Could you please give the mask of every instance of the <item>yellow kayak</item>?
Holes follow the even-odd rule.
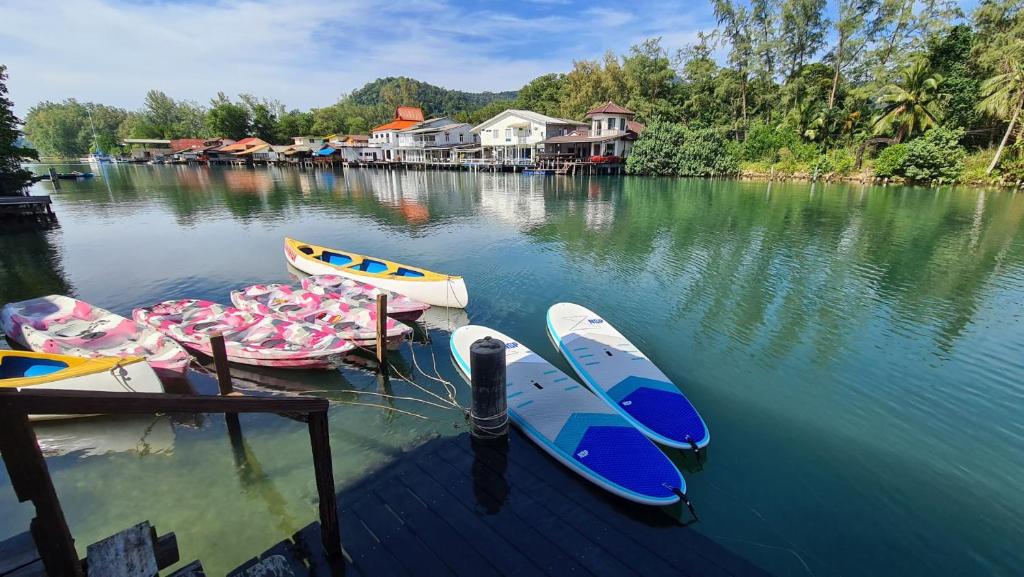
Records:
[[[91,391],[164,393],[163,384],[143,357],[111,357],[85,358],[46,353],[8,350],[0,350],[0,388],[19,389],[30,387],[34,389],[53,389]],[[59,415],[38,415],[33,419],[56,418]]]
[[[463,277],[447,275],[412,266],[341,250],[305,243],[285,237],[285,255],[290,265],[310,275],[334,274],[407,296],[415,300],[435,306],[465,308],[468,303],[468,294]]]

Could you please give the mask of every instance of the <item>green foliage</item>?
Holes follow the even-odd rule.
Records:
[[[732,143],[715,129],[689,129],[677,124],[656,120],[651,122],[635,144],[626,162],[626,172],[632,174],[667,176],[717,176],[735,174],[739,169],[738,160],[734,153]]]
[[[738,159],[733,153],[731,142],[725,138],[720,130],[713,128],[684,129],[682,142],[677,152],[677,169],[676,174],[680,176],[719,176],[736,174],[739,170]]]
[[[20,145],[22,133],[19,129],[20,121],[12,112],[13,104],[7,96],[8,90],[6,86],[7,75],[5,66],[0,65],[0,196],[20,194],[23,189],[31,182],[32,173],[22,168],[20,163],[26,158],[37,158],[36,150]]]
[[[516,108],[531,110],[543,114],[558,117],[561,113],[561,105],[562,93],[565,83],[565,75],[552,73],[537,77],[528,83],[519,90],[515,103]],[[505,102],[503,99],[493,102]]]
[[[242,104],[231,102],[225,94],[221,92],[217,97],[211,101],[211,106],[205,117],[206,130],[212,138],[220,137],[238,140],[249,134],[251,119],[249,109]]]
[[[963,129],[933,128],[923,136],[907,143],[906,155],[902,163],[902,176],[913,182],[929,182],[934,180],[953,181],[959,176],[963,168],[962,163],[967,153],[959,143],[963,135]]]
[[[912,182],[929,182],[939,180],[946,182],[955,181],[961,174],[964,168],[964,160],[967,155],[965,150],[959,143],[963,135],[963,129],[934,128],[925,133],[925,135],[903,144],[896,144],[883,150],[873,164],[875,175],[879,177],[889,177],[898,176]]]
[[[634,144],[631,154],[626,159],[626,170],[628,174],[663,176],[673,176],[678,173],[680,148],[686,135],[686,131],[679,125],[659,120],[655,120],[648,124],[646,129]]]
[[[428,116],[453,116],[471,111],[496,100],[510,100],[516,97],[516,92],[489,92],[475,93],[446,89],[420,81],[404,77],[389,77],[378,79],[349,94],[349,100],[354,104],[371,107],[383,104],[388,111],[388,117],[379,120],[388,120],[398,105],[414,105],[422,107]]]
[[[812,170],[821,175],[833,175],[846,176],[853,172],[856,162],[856,155],[851,151],[845,148],[837,148],[820,155],[812,165]]]
[[[900,143],[889,146],[882,150],[874,161],[873,168],[875,176],[881,178],[891,178],[902,174],[902,168],[907,155],[907,144]]]

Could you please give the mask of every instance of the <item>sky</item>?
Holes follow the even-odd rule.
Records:
[[[321,107],[381,76],[407,76],[449,88],[471,91],[515,90],[540,74],[569,71],[574,59],[597,58],[610,49],[620,54],[643,39],[658,36],[670,51],[694,43],[698,31],[715,28],[710,0],[669,1],[543,0],[468,2],[461,0],[292,0],[277,2],[258,0],[163,1],[63,0],[42,5],[36,0],[0,0],[0,64],[8,65],[8,86],[17,114],[23,116],[31,105],[70,98],[138,109],[148,89],[160,89],[175,98],[205,103],[220,90],[231,96],[244,92],[280,100],[289,108]]]

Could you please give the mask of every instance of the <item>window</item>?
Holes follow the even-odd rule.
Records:
[[[505,136],[506,140],[510,140],[512,135],[512,129],[510,128],[506,128],[505,131]]]
[[[625,117],[619,119],[620,121],[620,130],[625,131],[627,126],[627,121]]]
[[[490,132],[492,132],[492,138],[497,139],[498,139],[499,135],[499,133],[498,129],[494,129]]]
[[[459,136],[459,141],[460,143],[463,142],[464,138],[464,134],[462,133],[460,133]]]
[[[613,118],[608,118],[607,121],[607,129],[610,130],[614,130],[615,128],[615,119]]]

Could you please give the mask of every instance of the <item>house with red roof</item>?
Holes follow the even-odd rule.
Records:
[[[369,145],[378,147],[383,151],[383,160],[394,161],[400,160],[398,152],[398,133],[403,130],[411,128],[425,121],[422,108],[410,106],[397,106],[394,120],[371,129]]]
[[[617,157],[621,159],[629,156],[633,143],[646,127],[642,124],[633,120],[635,112],[609,101],[591,109],[585,114],[590,127],[582,127],[563,135],[559,135],[548,138],[543,142],[546,152],[563,155],[571,155],[580,159]]]

